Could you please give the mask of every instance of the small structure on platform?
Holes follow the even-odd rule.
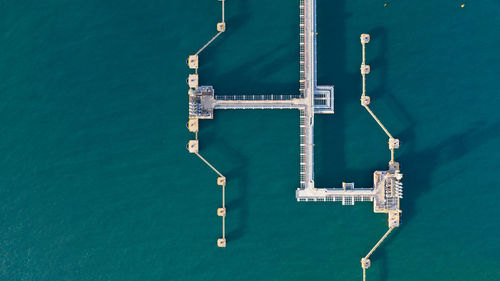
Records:
[[[388,217],[388,222],[389,228],[398,227],[400,226],[400,211],[398,210],[396,211],[390,211]]]
[[[366,269],[370,267],[371,266],[371,262],[370,259],[366,258],[362,258],[361,261],[361,265],[363,269]]]
[[[399,139],[389,138],[389,149],[399,149],[400,145]]]
[[[222,32],[223,32],[227,29],[226,28],[225,22],[219,22],[217,25],[217,31]]]
[[[187,125],[189,131],[194,133],[198,132],[199,128],[199,123],[197,118],[190,118]]]
[[[365,97],[364,95],[361,99],[361,102],[362,106],[366,106],[370,104],[370,97],[365,95]]]
[[[389,169],[392,170],[400,170],[400,166],[399,162],[391,161],[389,164]]]
[[[198,55],[190,55],[188,58],[188,65],[190,69],[198,69],[199,63],[198,59]]]
[[[226,184],[226,178],[224,177],[218,177],[217,182],[218,185],[223,186]]]
[[[187,82],[190,88],[195,89],[199,88],[198,87],[198,83],[199,79],[198,78],[198,74],[190,74],[188,77]]]
[[[213,112],[215,101],[214,94],[214,90],[212,86],[200,86],[195,90],[191,90],[189,93],[189,114],[190,118],[207,119],[213,119]]]
[[[344,191],[350,190],[354,190],[354,183],[352,182],[350,183],[342,182],[342,186]]]
[[[223,217],[221,216],[226,216],[226,209],[224,208],[218,208],[217,211],[217,215]]]
[[[368,34],[361,34],[360,38],[361,42],[362,43],[366,44],[370,42],[370,35]]]
[[[219,238],[217,241],[217,246],[220,247],[226,247],[226,239],[224,238]]]
[[[199,141],[197,140],[190,140],[188,143],[188,147],[187,147],[189,152],[192,153],[198,153],[199,151]]]
[[[362,64],[360,68],[362,74],[369,74],[370,72],[370,67],[371,66]]]

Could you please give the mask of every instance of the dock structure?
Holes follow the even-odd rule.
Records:
[[[288,94],[277,93],[267,94],[237,95],[216,95],[213,86],[198,85],[199,54],[206,48],[219,36],[226,31],[226,24],[224,18],[224,0],[219,0],[222,5],[222,21],[216,24],[218,33],[193,55],[189,56],[187,64],[195,73],[189,75],[187,82],[189,86],[189,121],[187,125],[189,131],[195,133],[195,139],[188,142],[188,151],[195,154],[213,170],[219,175],[217,182],[222,188],[222,207],[217,210],[217,214],[222,217],[222,237],[217,240],[218,247],[226,247],[225,226],[226,209],[225,204],[225,196],[226,178],[211,164],[199,154],[198,125],[198,119],[213,119],[215,110],[244,109],[295,109],[300,111],[300,169],[300,183],[296,191],[296,201],[319,201],[340,202],[344,205],[354,205],[356,201],[367,202],[372,202],[374,213],[387,213],[389,229],[386,233],[366,256],[361,259],[361,266],[363,270],[363,280],[366,280],[366,269],[371,265],[370,256],[390,233],[395,228],[400,226],[400,200],[402,196],[402,175],[399,169],[399,163],[395,161],[394,151],[399,148],[399,140],[394,138],[369,107],[370,97],[366,95],[366,77],[370,72],[370,66],[365,64],[365,45],[370,42],[370,35],[362,34],[360,38],[362,47],[362,63],[360,69],[363,80],[361,99],[361,104],[368,112],[389,137],[388,144],[391,155],[387,170],[373,172],[373,186],[365,188],[355,188],[353,183],[343,183],[341,188],[319,188],[314,185],[314,114],[334,114],[334,86],[317,86],[316,17],[316,0],[299,0],[299,30],[300,42],[299,51],[300,73],[298,93]]]

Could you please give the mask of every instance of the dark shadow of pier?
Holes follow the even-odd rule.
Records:
[[[283,83],[263,82],[269,76],[292,64],[296,64],[298,70],[298,52],[299,48],[298,43],[298,36],[288,39],[277,45],[273,43],[272,47],[266,46],[265,53],[251,59],[247,58],[235,67],[231,69],[225,69],[219,72],[207,71],[212,66],[202,64],[200,69],[202,84],[206,81],[221,81],[214,84],[215,91],[215,95],[263,94],[298,94],[299,83],[298,82],[299,72],[296,73],[297,79],[289,79],[290,82]],[[249,6],[247,0],[232,2],[233,7],[230,8],[230,14],[227,19],[228,30],[218,38],[214,45],[205,50],[202,56],[208,58],[216,56],[219,51],[214,46],[221,45],[227,42],[245,26],[251,19],[253,15]],[[294,48],[290,48],[290,44],[293,44]],[[290,43],[295,41],[297,44]]]
[[[232,211],[228,218],[232,221],[231,225],[228,229],[227,236],[227,240],[230,242],[238,239],[242,237],[247,229],[248,215],[248,169],[247,158],[240,153],[223,140],[218,140],[218,141],[226,152],[226,157],[228,162],[232,163],[231,168],[227,173],[228,183],[226,191],[228,196],[227,209]],[[237,217],[231,217],[232,214]]]
[[[315,120],[315,136],[317,143],[321,142],[325,148],[321,150],[322,156],[316,158],[315,175],[316,186],[329,187],[333,185],[338,186],[343,178],[352,178],[347,174],[345,156],[345,133],[343,129],[346,123],[345,114],[344,110],[346,105],[356,101],[353,95],[347,95],[347,93],[352,92],[352,87],[358,85],[361,81],[359,75],[355,73],[348,73],[346,69],[346,46],[345,21],[350,16],[345,13],[345,1],[339,1],[317,0],[317,6],[322,7],[317,9],[318,34],[317,42],[318,60],[318,84],[323,85],[329,85],[333,84],[335,87],[335,115],[316,115]]]
[[[247,227],[248,217],[248,162],[247,157],[242,154],[228,143],[225,139],[214,136],[215,135],[209,132],[212,130],[202,130],[200,133],[200,139],[202,139],[205,144],[217,144],[218,149],[217,150],[223,157],[224,163],[231,163],[229,170],[222,169],[215,164],[216,168],[227,178],[226,195],[226,207],[228,211],[227,218],[231,220],[231,224],[227,224],[226,235],[228,242],[236,240],[242,237]]]

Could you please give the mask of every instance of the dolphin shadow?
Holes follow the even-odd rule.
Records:
[[[232,241],[236,240],[244,236],[245,230],[247,229],[248,215],[248,159],[236,149],[229,144],[225,139],[218,137],[213,134],[206,134],[199,138],[209,144],[217,144],[218,152],[222,157],[223,163],[231,163],[231,168],[227,171],[219,170],[227,178],[226,192],[227,204],[226,202],[227,214],[226,219],[231,221],[230,227],[227,232],[227,240]]]

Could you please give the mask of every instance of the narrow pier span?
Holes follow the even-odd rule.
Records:
[[[334,114],[334,86],[318,86],[316,74],[317,59],[316,44],[316,0],[299,0],[299,28],[300,44],[299,48],[300,76],[298,93],[290,94],[277,93],[262,95],[215,95],[214,87],[198,85],[199,55],[208,47],[226,30],[224,11],[225,1],[220,0],[222,8],[221,22],[217,23],[217,34],[193,55],[189,56],[187,64],[195,72],[189,75],[187,82],[189,86],[189,121],[187,125],[189,131],[195,133],[195,139],[190,140],[187,147],[190,153],[197,155],[204,162],[218,175],[217,184],[222,187],[222,207],[217,210],[217,214],[222,218],[222,237],[217,240],[218,247],[226,247],[225,226],[225,218],[226,214],[225,199],[226,178],[213,165],[200,155],[199,150],[198,129],[198,119],[212,119],[214,115],[214,110],[243,109],[295,109],[300,111],[300,181],[299,186],[296,190],[296,200],[301,201],[323,201],[342,202],[342,205],[353,205],[357,201],[368,201],[373,203],[373,209],[375,213],[387,213],[389,229],[386,233],[366,256],[361,259],[361,266],[363,270],[363,280],[366,280],[366,270],[371,265],[370,256],[394,228],[398,227],[400,222],[400,200],[402,196],[402,175],[399,169],[399,163],[394,160],[394,151],[399,148],[399,140],[394,138],[369,107],[370,97],[366,95],[366,77],[370,72],[370,66],[365,64],[365,45],[370,42],[370,35],[362,34],[360,38],[362,49],[362,63],[360,69],[363,83],[362,87],[361,104],[389,137],[388,144],[391,155],[387,170],[373,172],[373,186],[365,188],[355,188],[353,183],[343,183],[341,188],[319,188],[314,185],[314,114]]]

